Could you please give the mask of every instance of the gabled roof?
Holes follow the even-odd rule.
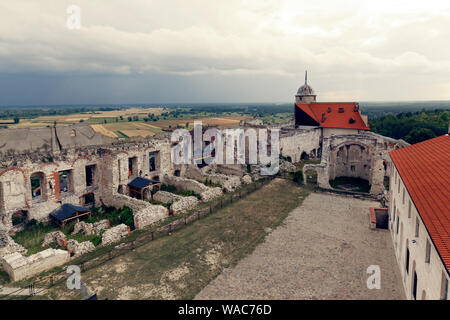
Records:
[[[342,128],[349,129],[370,130],[363,120],[358,110],[359,110],[358,104],[354,102],[347,103],[321,103],[299,104],[295,106],[299,108],[315,121],[319,123],[321,127],[330,128]]]
[[[59,208],[53,211],[50,215],[51,216],[59,221],[62,221],[72,216],[77,213],[85,213],[90,212],[90,209],[85,208],[80,206],[76,206],[71,204],[64,204]]]
[[[127,185],[138,189],[141,189],[153,183],[155,183],[159,182],[159,181],[148,179],[140,177],[138,177],[134,179]]]
[[[445,135],[390,152],[391,158],[427,230],[447,269],[450,270],[450,171],[450,135]]]

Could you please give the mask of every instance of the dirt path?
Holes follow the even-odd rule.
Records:
[[[368,229],[368,207],[379,206],[376,202],[367,201],[327,194],[313,193],[306,198],[301,206],[292,211],[281,226],[276,229],[255,249],[253,253],[240,261],[236,267],[225,270],[222,274],[209,284],[197,295],[195,299],[404,299],[404,294],[389,232]],[[381,289],[368,290],[366,282],[368,277],[367,267],[371,265],[379,265],[381,272]]]

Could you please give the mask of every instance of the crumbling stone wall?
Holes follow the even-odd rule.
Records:
[[[60,231],[55,231],[46,234],[43,241],[42,246],[43,247],[49,246],[51,244],[55,244],[62,247],[66,247],[67,245],[67,239],[65,235]]]
[[[78,222],[74,225],[74,229],[72,233],[73,234],[77,234],[79,233],[87,235],[100,235],[103,230],[105,230],[110,227],[110,223],[108,219],[104,219],[95,223],[87,223],[83,221]]]
[[[389,160],[389,152],[393,150],[408,145],[403,141],[389,138],[369,132],[365,132],[360,134],[348,135],[335,135],[323,139],[322,147],[322,156],[320,164],[306,164],[303,168],[304,177],[306,177],[306,171],[313,170],[317,172],[318,176],[318,186],[327,189],[332,189],[328,181],[340,176],[344,176],[357,177],[368,180],[371,187],[370,193],[376,195],[384,193],[384,177],[389,175],[389,168],[385,165]]]
[[[102,245],[108,245],[118,241],[123,238],[127,236],[131,233],[130,227],[124,224],[120,224],[105,231],[102,236]]]
[[[198,205],[198,201],[197,197],[192,196],[186,197],[174,194],[169,192],[163,191],[159,191],[153,195],[153,199],[160,202],[167,203],[171,203],[170,210],[173,214],[181,214],[186,212],[194,208]]]
[[[310,158],[318,157],[320,152],[321,132],[321,128],[314,128],[314,127],[308,130],[303,129],[283,128],[280,135],[280,153],[285,157],[290,157],[292,162],[295,163],[300,161],[302,157],[302,154],[306,154]]]
[[[4,257],[5,256],[16,252],[19,253],[24,254],[28,251],[24,247],[18,244],[8,235],[8,231],[5,229],[0,229],[0,258]]]
[[[113,206],[119,208],[125,206],[129,207],[133,210],[134,222],[136,229],[141,229],[150,224],[160,220],[168,216],[168,209],[163,206],[159,205],[153,205],[148,202],[129,197],[129,196],[119,194],[115,194],[104,198],[104,203],[109,206]]]
[[[202,200],[206,202],[221,196],[223,193],[221,188],[215,187],[209,187],[195,180],[190,179],[181,177],[172,176],[167,174],[163,176],[162,182],[166,184],[175,186],[178,190],[182,190],[186,191],[190,190],[200,195]]]
[[[17,252],[4,256],[1,260],[4,269],[8,274],[13,282],[28,278],[64,264],[70,260],[70,256],[69,251],[49,248],[28,257],[25,257],[21,254]]]
[[[85,241],[81,243],[73,239],[70,239],[67,243],[67,249],[74,257],[78,257],[86,253],[93,251],[95,247],[93,243],[89,241]]]

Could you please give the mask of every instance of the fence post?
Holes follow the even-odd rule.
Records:
[[[50,278],[50,286],[53,287],[54,283],[54,278],[53,274]]]
[[[29,294],[30,296],[34,296],[34,283],[33,283],[29,285]]]
[[[172,224],[169,224],[169,234],[171,234],[172,230]]]
[[[152,242],[154,239],[154,232],[152,231],[151,233],[152,237]]]
[[[184,224],[187,225],[187,217],[184,217]]]
[[[210,211],[210,215],[212,212],[212,208],[211,203],[209,207],[210,207],[209,213]]]

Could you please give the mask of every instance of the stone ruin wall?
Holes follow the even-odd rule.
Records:
[[[369,132],[360,132],[359,134],[347,135],[333,135],[328,138],[324,138],[322,144],[322,156],[320,164],[306,164],[303,168],[304,177],[306,177],[306,171],[312,170],[318,173],[317,182],[319,187],[326,189],[332,189],[328,181],[342,176],[349,177],[356,177],[368,180],[371,187],[370,193],[374,195],[384,194],[384,177],[389,176],[390,170],[389,152],[407,145],[405,141],[393,139]]]
[[[66,150],[53,155],[50,163],[46,155],[31,154],[5,158],[1,159],[0,178],[0,228],[12,229],[12,213],[22,210],[27,213],[27,220],[35,219],[39,221],[46,221],[50,213],[65,203],[84,205],[84,196],[90,193],[94,195],[95,201],[93,205],[98,206],[104,204],[103,199],[118,192],[119,186],[128,184],[129,180],[137,176],[153,178],[163,173],[173,173],[170,158],[170,145],[168,140],[153,140],[153,141],[117,143],[109,145],[105,148],[94,146]],[[41,196],[32,198],[31,179],[32,175],[40,175]],[[60,192],[59,171],[69,171],[69,177],[68,192]],[[156,170],[149,172],[149,152],[157,152],[158,158]],[[92,186],[87,186],[86,179],[86,166],[95,166]],[[128,160],[131,156],[136,158],[136,172],[129,178],[128,171]]]

